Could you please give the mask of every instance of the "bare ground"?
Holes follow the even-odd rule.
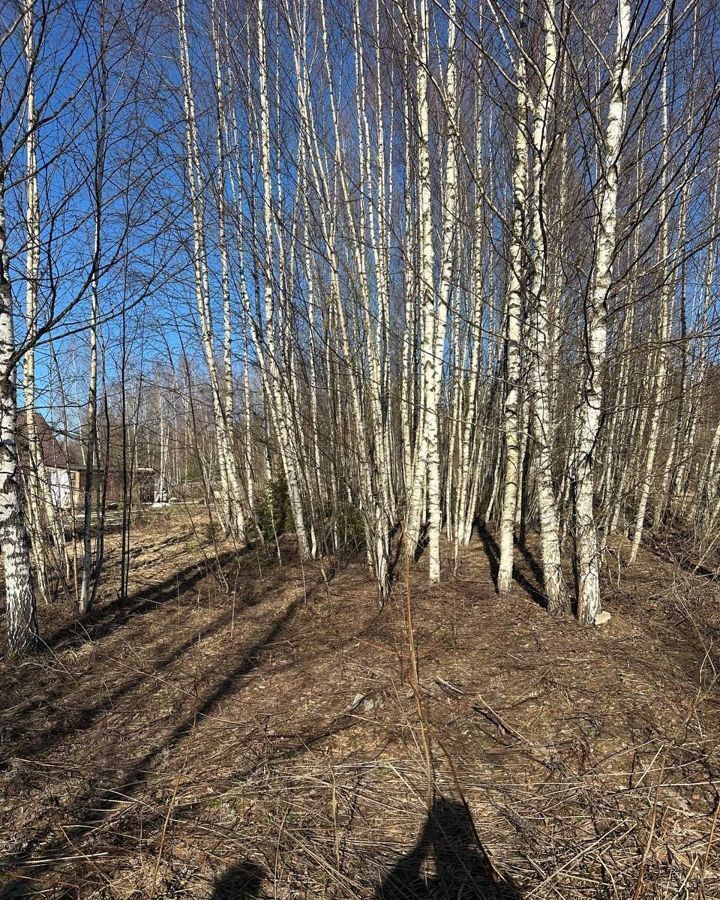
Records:
[[[720,585],[711,577],[691,574],[648,553],[619,582],[611,576],[603,588],[613,620],[606,627],[583,630],[571,621],[553,622],[538,603],[537,567],[531,551],[518,552],[519,577],[512,596],[500,600],[492,589],[493,538],[484,533],[465,554],[460,572],[435,588],[425,582],[423,561],[409,573],[420,681],[419,704],[409,663],[405,578],[401,577],[385,610],[378,610],[375,588],[360,561],[335,570],[297,563],[289,539],[282,542],[283,566],[255,551],[237,552],[177,515],[160,514],[136,533],[132,598],[121,606],[111,584],[83,626],[59,605],[40,611],[47,650],[21,664],[1,663],[0,776],[0,897],[103,898],[431,898],[720,898],[718,635],[720,631]]]

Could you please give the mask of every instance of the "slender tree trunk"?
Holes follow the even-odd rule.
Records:
[[[263,189],[263,220],[265,237],[264,285],[265,340],[267,345],[266,352],[265,379],[266,393],[274,425],[278,435],[281,455],[295,527],[300,558],[307,558],[310,551],[297,466],[298,457],[295,439],[291,431],[285,395],[285,386],[281,383],[277,357],[274,291],[275,278],[274,267],[272,211],[273,205],[270,151],[270,133],[266,26],[263,0],[258,1],[258,50],[260,93],[260,167]]]
[[[92,542],[92,522],[95,467],[98,455],[98,348],[100,301],[100,266],[102,243],[104,181],[107,122],[107,74],[104,50],[104,32],[101,38],[99,67],[100,87],[94,180],[94,242],[91,284],[90,356],[87,410],[87,438],[84,495],[82,579],[78,604],[80,616],[85,615],[93,602],[98,582],[99,572],[95,571],[97,561],[94,557]],[[98,535],[100,540],[101,515],[98,508],[97,513]]]
[[[500,529],[500,557],[496,588],[500,594],[508,593],[512,581],[513,563],[514,528],[518,502],[518,493],[521,475],[520,458],[520,404],[519,399],[521,316],[526,227],[527,181],[528,159],[526,65],[523,48],[519,46],[516,68],[517,96],[516,107],[517,125],[513,177],[513,209],[506,302],[505,338],[506,376],[503,426],[505,458]],[[525,14],[523,6],[521,17]]]
[[[13,326],[13,300],[10,280],[4,197],[4,161],[0,146],[0,541],[5,579],[7,636],[8,649],[11,654],[21,655],[34,649],[38,639],[35,598],[30,569],[29,543],[24,520],[19,482],[19,464],[17,444],[17,415],[15,373],[15,346]]]
[[[597,532],[594,513],[595,458],[602,417],[602,393],[607,337],[607,300],[610,288],[611,270],[616,241],[618,180],[621,147],[624,130],[626,100],[629,78],[629,46],[630,0],[618,0],[618,15],[615,62],[611,82],[611,92],[604,144],[603,167],[599,185],[599,230],[591,290],[586,315],[586,349],[588,370],[583,389],[579,411],[575,479],[576,561],[578,584],[578,617],[583,624],[592,625],[601,611],[599,576],[600,565]]]
[[[28,516],[31,538],[31,547],[36,569],[36,581],[41,597],[47,601],[51,600],[50,567],[47,551],[48,538],[55,544],[62,531],[55,526],[57,518],[37,427],[36,409],[35,344],[37,330],[40,247],[40,213],[36,154],[37,140],[37,125],[35,109],[35,72],[36,50],[35,43],[34,4],[29,2],[23,16],[25,52],[28,73],[26,92],[27,119],[26,150],[27,165],[26,182],[26,217],[27,239],[26,266],[26,302],[27,346],[23,361],[23,390],[25,410],[25,422],[29,461],[27,476]],[[64,552],[64,537],[56,548],[59,554]]]
[[[545,62],[539,95],[536,101],[533,142],[535,151],[533,179],[534,191],[532,221],[533,265],[532,288],[533,307],[530,316],[530,378],[532,397],[532,427],[540,519],[544,584],[550,613],[557,615],[567,611],[570,606],[562,572],[558,505],[552,475],[553,433],[550,411],[550,390],[549,373],[550,363],[548,335],[549,327],[547,284],[548,270],[546,236],[548,232],[545,207],[546,189],[545,180],[548,163],[548,146],[557,70],[557,49],[554,5],[547,0],[544,25],[545,37]]]
[[[419,233],[419,280],[421,324],[419,421],[414,451],[413,480],[407,506],[409,511],[406,534],[409,552],[415,554],[421,525],[424,518],[428,472],[429,440],[427,420],[431,412],[432,401],[427,392],[433,390],[435,378],[435,352],[434,328],[436,313],[434,291],[434,255],[432,235],[432,208],[430,172],[428,80],[429,56],[429,20],[427,0],[420,0],[418,5],[419,15],[417,25],[416,64],[417,122],[417,166]]]
[[[667,346],[670,335],[672,308],[670,299],[672,280],[670,269],[670,233],[668,200],[669,178],[669,113],[667,55],[663,74],[661,95],[663,148],[662,161],[662,183],[659,207],[660,227],[660,262],[662,277],[660,289],[660,306],[658,316],[658,363],[655,375],[651,419],[644,468],[629,560],[630,564],[634,563],[641,543],[658,446],[668,368],[668,353]],[[669,38],[670,8],[666,11],[665,29],[666,39]]]
[[[185,0],[177,0],[176,6],[186,132],[186,160],[193,224],[193,259],[196,298],[205,360],[209,373],[220,470],[221,494],[227,514],[225,524],[228,531],[242,543],[245,539],[245,526],[240,494],[240,479],[232,441],[231,424],[224,408],[215,358],[205,235],[205,222],[201,172],[186,20]]]

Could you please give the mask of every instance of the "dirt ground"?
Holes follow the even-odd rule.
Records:
[[[180,514],[160,512],[135,533],[131,599],[120,605],[112,582],[104,585],[101,601],[81,626],[60,605],[40,610],[47,650],[21,664],[0,663],[0,897],[101,898],[236,898],[534,898],[720,898],[720,718],[717,641],[720,634],[720,584],[710,575],[693,575],[648,553],[620,579],[610,564],[604,592],[612,620],[605,627],[583,630],[571,621],[552,621],[538,603],[537,565],[531,550],[517,550],[519,574],[511,596],[499,599],[493,590],[494,541],[484,532],[465,553],[457,576],[448,571],[440,587],[427,584],[423,559],[395,585],[392,599],[382,611],[362,560],[335,569],[297,562],[289,538],[281,542],[282,565],[258,551],[238,552]],[[419,691],[414,687],[406,622],[410,593],[419,673]],[[107,571],[115,569],[117,549],[111,546]]]

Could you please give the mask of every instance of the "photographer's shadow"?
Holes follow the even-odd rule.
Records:
[[[420,837],[414,848],[397,863],[384,879],[375,894],[375,900],[470,900],[521,900],[521,894],[510,878],[497,873],[478,838],[466,806],[462,803],[440,797],[435,800]]]
[[[229,869],[215,884],[212,900],[253,900],[258,897],[260,889],[265,873],[261,867],[251,862],[243,862]]]

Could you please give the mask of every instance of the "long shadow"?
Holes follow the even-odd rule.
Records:
[[[695,546],[698,533],[686,523],[682,523],[671,517],[660,531],[648,527],[643,537],[643,548],[652,552],[663,561],[691,575],[713,582],[720,582],[720,565],[713,566],[713,561],[720,562],[717,550],[713,555],[714,559],[698,559]],[[710,564],[705,566],[704,561]]]
[[[497,584],[497,580],[499,568],[500,549],[494,537],[483,522],[479,522],[477,527],[479,536],[483,543],[484,549],[489,561],[493,581]],[[543,608],[547,608],[547,599],[541,590],[513,566],[513,578],[535,603]]]
[[[107,820],[120,802],[125,802],[136,795],[151,774],[153,763],[192,734],[197,720],[210,715],[216,706],[249,685],[245,678],[240,686],[236,683],[259,666],[263,650],[272,645],[296,612],[324,583],[318,583],[301,593],[291,602],[258,642],[246,651],[241,663],[220,680],[200,705],[128,771],[122,773],[115,787],[100,791],[88,791],[77,797],[71,808],[63,809],[65,818],[83,824],[73,830],[80,841],[83,833],[92,832]],[[0,870],[13,878],[0,888],[0,900],[34,897],[43,877],[63,865],[69,848],[66,840],[56,840],[42,847],[43,865],[33,864],[26,877],[11,871],[31,863],[35,850],[50,836],[51,828],[47,826],[29,837],[22,852],[0,860]],[[312,733],[305,732],[291,736],[289,742],[272,753],[263,756],[248,767],[233,774],[233,780],[249,777],[260,768],[274,761],[285,761],[300,753],[308,752],[331,737],[358,725],[351,711],[344,710],[323,727]],[[228,891],[232,885],[229,872],[227,884],[222,878],[216,887]],[[146,813],[145,822],[147,827],[149,820]]]
[[[32,738],[13,746],[13,755],[29,758],[40,752],[46,752],[70,733],[78,733],[88,729],[120,700],[149,678],[159,674],[179,660],[181,656],[203,640],[216,634],[230,623],[232,616],[232,610],[228,610],[203,629],[192,634],[188,639],[178,646],[173,646],[171,652],[153,662],[150,672],[140,671],[109,694],[102,694],[102,699],[87,704],[73,711],[73,716],[69,721],[59,722],[41,731],[35,731]],[[23,717],[36,711],[36,705],[32,704],[13,714],[12,726],[22,734],[24,730]],[[50,696],[56,702],[65,692],[61,688]],[[7,762],[0,759],[0,771],[7,766]],[[11,731],[8,739],[14,738]]]
[[[130,608],[117,608],[119,601],[111,605],[115,610],[110,619],[100,619],[100,627],[79,631],[80,625],[68,625],[52,638],[63,645],[60,649],[68,649],[102,637],[130,622],[134,616],[143,616],[156,609],[196,585],[209,575],[200,571],[193,565],[152,588],[139,592],[128,601]],[[95,700],[75,711],[71,721],[54,725],[34,734],[32,741],[26,741],[13,751],[16,756],[20,750],[25,756],[47,749],[67,734],[90,727],[108,708],[108,700],[110,705],[138,686],[149,674],[141,672],[110,694],[104,693],[104,701]],[[168,667],[199,640],[210,637],[227,625],[233,614],[229,608],[201,631],[197,632],[153,665],[152,675]],[[12,711],[12,720],[7,723],[12,733],[23,734],[23,719],[37,710],[39,701],[34,700]],[[42,704],[46,707],[73,692],[74,687],[62,682],[43,697]],[[242,599],[238,607],[256,605],[254,595]],[[236,554],[230,552],[227,557],[235,558]],[[96,611],[100,617],[105,608]],[[266,590],[271,590],[271,586],[265,584]]]
[[[515,544],[520,550],[522,555],[536,580],[541,586],[544,582],[544,576],[542,568],[532,551],[527,546],[526,542],[519,541]]]
[[[125,600],[118,599],[104,605],[93,608],[81,622],[73,622],[57,630],[44,643],[49,649],[74,649],[90,640],[97,640],[128,623],[132,619],[142,616],[169,602],[177,599],[178,593],[183,593],[214,574],[205,561],[197,561],[178,572],[175,572],[166,579],[147,588],[137,591]],[[237,559],[241,551],[228,551],[213,561],[213,567],[219,570],[232,561]]]
[[[418,562],[429,543],[428,531],[429,527],[428,523],[423,523],[419,532],[418,539],[413,556],[413,561]]]
[[[257,897],[265,874],[263,868],[251,862],[242,862],[230,868],[216,883],[211,900],[250,900]]]
[[[668,553],[663,553],[661,549],[653,548],[658,557],[664,561],[679,567],[683,571],[696,577],[701,578],[714,583],[720,581],[720,570],[714,570],[695,562],[691,559],[684,558],[676,559],[669,557]]]
[[[217,634],[231,622],[233,612],[230,608],[201,630],[194,632],[181,644],[173,647],[167,654],[154,660],[149,671],[139,671],[120,686],[109,692],[102,694],[100,700],[95,700],[73,711],[73,718],[68,721],[59,722],[41,731],[35,731],[32,738],[13,745],[13,755],[28,759],[41,752],[45,753],[69,734],[77,734],[92,727],[97,720],[114,708],[115,704],[146,681],[158,675],[169,668],[187,652],[204,640]],[[23,709],[13,711],[12,730],[8,732],[5,739],[8,743],[13,740],[15,731],[22,735],[24,728],[23,718],[36,710],[36,704],[30,704]],[[316,654],[313,659],[319,660],[330,654],[335,654],[354,639],[350,639]],[[276,669],[276,674],[280,675],[295,665],[294,661]],[[0,758],[0,771],[8,768],[8,761]],[[64,691],[59,690],[52,695],[53,700],[58,700]],[[374,619],[368,626],[372,626]]]
[[[494,537],[487,528],[484,523],[478,521],[477,530],[490,565],[491,575],[493,581],[497,582],[499,567],[499,560],[500,552],[499,547]]]
[[[682,566],[685,570],[698,577],[704,578],[712,582],[716,582],[720,581],[720,572],[712,570],[698,564],[694,564],[690,563]]]
[[[438,796],[434,801],[421,834],[413,849],[400,860],[385,877],[375,893],[375,900],[492,900],[521,900],[521,893],[510,877],[501,875],[492,863],[478,835],[467,807],[464,803]]]
[[[101,793],[89,792],[79,798],[67,815],[75,821],[83,816],[83,831],[92,830],[103,822],[116,807],[118,800],[125,801],[136,794],[148,778],[152,766],[157,759],[171,750],[192,733],[197,719],[209,715],[213,709],[230,695],[239,692],[248,684],[239,680],[257,668],[263,650],[274,641],[305,601],[310,592],[303,591],[292,601],[258,642],[247,650],[242,661],[221,679],[194,712],[173,729],[166,739],[161,741],[143,756],[130,770],[126,771],[118,785]],[[18,877],[6,884],[0,893],[2,900],[33,896],[34,888],[29,879]],[[0,863],[0,869],[7,871],[28,862],[32,857],[32,848],[49,834],[49,826],[31,839],[29,849]],[[45,857],[63,856],[67,848],[67,842],[60,840],[42,849]],[[53,862],[32,867],[33,881],[55,868]],[[79,839],[81,831],[78,827],[75,832]]]
[[[41,865],[32,864],[32,874],[24,877],[16,874],[11,870],[32,862],[32,850],[16,855],[6,861],[0,859],[0,872],[16,876],[0,889],[0,900],[23,900],[36,895],[43,877],[64,864],[68,850],[75,852],[75,846],[71,847],[64,841],[59,840],[41,849],[46,861]],[[294,739],[292,743],[271,754],[266,755],[244,770],[233,773],[233,780],[249,778],[260,769],[274,762],[290,760],[299,754],[311,751],[315,746],[342,732],[354,727],[358,724],[349,713],[342,713],[327,726],[311,734],[304,734]],[[89,793],[83,795],[72,809],[66,811],[68,817],[76,819],[88,812],[93,812],[92,816],[85,819],[82,826],[84,831],[93,831],[109,816],[117,801],[126,801],[134,795],[145,779],[139,779],[107,792],[98,799],[97,795]],[[231,870],[216,883],[216,890],[221,889],[226,892],[234,887]],[[48,836],[49,827],[32,838],[30,846],[35,846]],[[212,897],[234,897],[232,893],[216,893]],[[163,745],[153,755],[163,753],[167,745]],[[146,813],[144,818],[146,830],[150,821]],[[96,803],[107,804],[107,808],[97,808]],[[142,764],[132,771],[137,773]],[[158,812],[159,821],[164,817]],[[237,898],[245,896],[241,892]],[[75,898],[75,894],[66,895]]]

